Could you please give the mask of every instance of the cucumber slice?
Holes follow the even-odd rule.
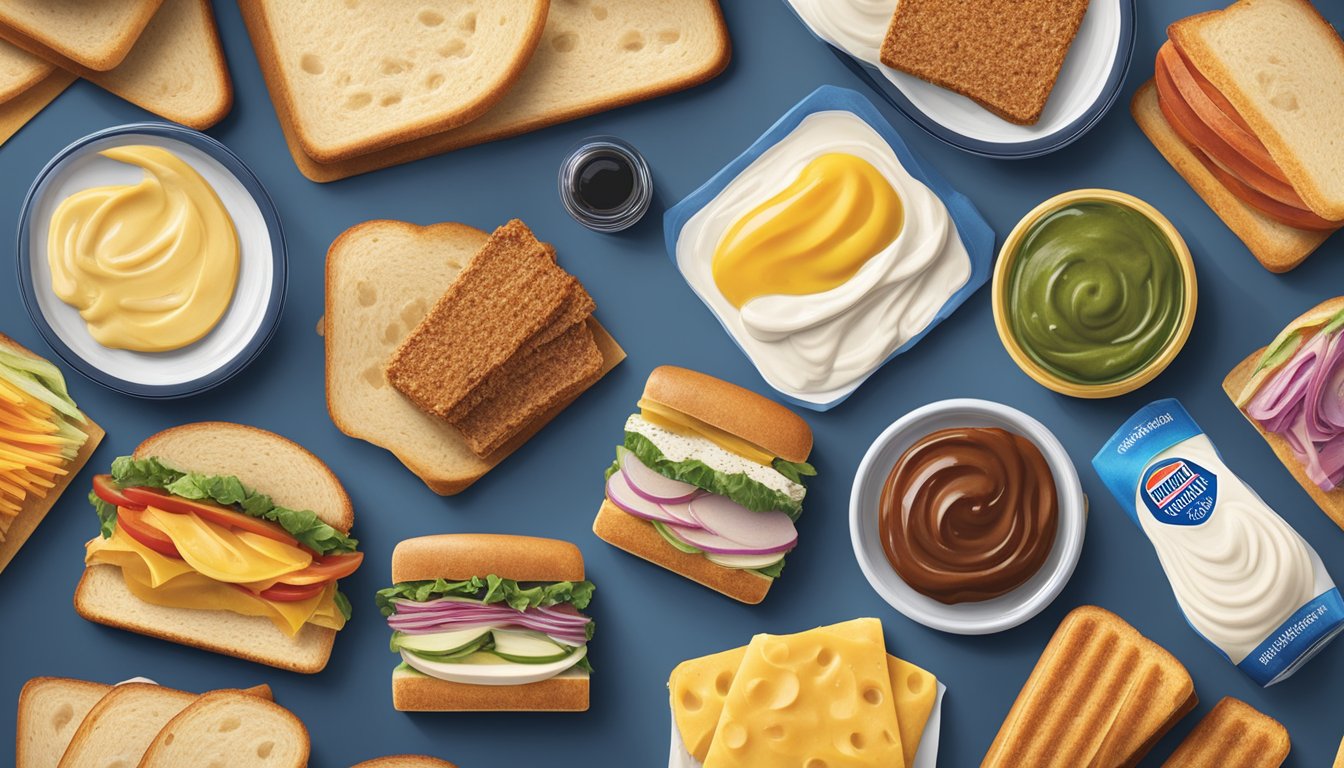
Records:
[[[753,570],[767,568],[777,563],[784,558],[786,553],[778,553],[758,555],[729,555],[705,553],[706,560],[727,568],[747,570]]]
[[[423,634],[408,634],[394,631],[390,643],[391,651],[405,650],[424,656],[438,657],[474,650],[488,640],[491,632],[489,627],[478,628]]]
[[[555,662],[567,657],[572,650],[558,644],[543,633],[523,630],[493,630],[494,647],[491,653],[510,662],[538,664]]]
[[[687,544],[679,540],[668,531],[664,524],[658,521],[650,521],[654,527],[662,537],[666,541],[677,550],[689,554],[703,554],[702,550]]]

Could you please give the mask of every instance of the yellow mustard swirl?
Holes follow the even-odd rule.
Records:
[[[232,300],[239,269],[239,243],[233,221],[212,186],[188,164],[166,149],[153,146],[122,146],[101,151],[104,157],[144,168],[144,178],[136,184],[95,187],[79,191],[62,201],[51,219],[48,252],[54,293],[64,302],[78,309],[94,339],[105,347],[143,352],[162,352],[182,348],[203,338],[220,320]]]
[[[846,283],[871,259],[896,240],[904,224],[901,198],[884,175],[868,161],[849,153],[827,153],[810,160],[789,186],[733,222],[719,243],[711,265],[715,283],[729,302],[739,308],[754,298],[767,295],[804,295],[821,293]]]

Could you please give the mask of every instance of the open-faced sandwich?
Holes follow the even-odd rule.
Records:
[[[664,365],[651,373],[636,412],[626,420],[623,445],[617,448],[617,460],[607,469],[606,494],[594,524],[594,532],[606,542],[742,602],[759,604],[783,569],[785,555],[798,544],[795,524],[806,492],[803,479],[816,473],[808,461],[813,437],[807,423],[789,409],[748,390],[698,372]]]
[[[336,633],[350,617],[350,604],[336,584],[358,568],[364,557],[349,534],[354,514],[344,488],[323,462],[303,448],[272,432],[221,421],[178,426],[145,439],[132,455],[116,458],[109,474],[95,476],[89,498],[101,522],[101,533],[86,544],[86,569],[75,594],[75,610],[87,620],[296,672],[316,673],[327,665]]]
[[[392,686],[394,708],[404,711],[581,711],[589,709],[589,664],[586,645],[593,635],[594,623],[582,612],[589,604],[595,587],[585,579],[583,555],[574,544],[557,540],[516,535],[446,534],[408,539],[399,543],[392,554],[392,586],[377,592],[377,603],[393,631],[390,647],[403,660],[393,671]]]

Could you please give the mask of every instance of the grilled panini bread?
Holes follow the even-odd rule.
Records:
[[[1215,766],[1237,766],[1241,768],[1278,768],[1286,759],[1290,750],[1289,734],[1282,724],[1241,701],[1231,697],[1224,697],[1197,725],[1163,764],[1164,768],[1211,768]]]

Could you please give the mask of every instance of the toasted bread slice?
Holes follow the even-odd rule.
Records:
[[[1168,730],[1197,704],[1192,678],[1178,660],[1113,613],[1094,606],[1079,607],[1067,615],[1044,650],[982,762],[982,768],[1029,766],[1036,768],[1072,768],[1076,766],[1130,766],[1136,764]]]
[[[604,498],[593,524],[593,531],[601,539],[614,546],[743,603],[758,604],[764,599],[773,583],[772,579],[751,571],[724,567],[707,560],[704,556],[680,551],[667,542],[649,522],[629,515]]]
[[[454,764],[434,757],[415,755],[394,755],[368,760],[357,764],[351,768],[457,768]]]
[[[328,182],[482,143],[499,140],[696,86],[720,74],[728,65],[732,48],[717,0],[620,0],[591,5],[564,0],[553,0],[541,41],[529,65],[503,98],[486,113],[466,125],[337,162],[325,161],[306,152],[283,100],[273,98],[290,151],[301,173],[313,181]],[[266,62],[276,56],[258,43],[258,57]]]
[[[56,69],[54,65],[9,43],[0,40],[0,104],[4,104],[45,80]]]
[[[543,681],[521,685],[493,686],[473,685],[446,681],[428,676],[402,666],[395,669],[392,676],[392,695],[394,708],[400,711],[455,712],[490,711],[585,711],[589,709],[590,682],[588,674],[581,670],[572,670]]]
[[[163,0],[163,6],[150,23],[129,55],[114,69],[99,72],[86,67],[70,66],[66,68],[118,96],[159,116],[199,130],[204,130],[216,124],[228,114],[233,102],[232,84],[209,0]]]
[[[209,765],[223,756],[233,765],[272,768],[305,768],[310,752],[309,735],[302,723],[291,712],[269,700],[240,691],[222,690],[206,693],[196,698],[162,728],[149,746],[139,764],[140,768],[172,768]]]
[[[1238,407],[1242,414],[1265,440],[1279,459],[1303,488],[1326,514],[1340,527],[1344,529],[1344,487],[1325,491],[1308,477],[1302,464],[1285,438],[1278,434],[1268,432],[1255,420],[1248,416],[1243,408]],[[1243,393],[1251,382],[1266,347],[1261,347],[1250,354],[1228,373],[1223,382],[1223,390],[1236,405],[1241,403]],[[1325,320],[1344,309],[1344,297],[1338,297],[1321,303],[1290,323],[1289,327],[1304,325]]]
[[[0,7],[0,37],[64,68],[81,67],[99,71],[111,70],[124,60],[164,0],[6,0]]]
[[[56,768],[73,736],[90,710],[111,690],[111,686],[74,679],[49,677],[38,677],[27,681],[20,694],[17,707],[16,768]]]
[[[150,744],[165,725],[196,699],[197,695],[149,683],[126,683],[115,686],[102,697],[88,713],[73,736],[59,764],[59,768],[100,768],[137,765]]]
[[[174,608],[147,603],[134,596],[116,566],[96,565],[86,568],[75,593],[75,610],[87,620],[206,650],[301,673],[315,673],[327,666],[336,631],[309,624],[292,637],[279,630],[268,618],[243,616],[226,611]],[[204,474],[236,476],[251,488],[271,496],[277,505],[299,510],[309,509],[328,524],[347,534],[353,524],[353,512],[348,495],[328,466],[306,449],[272,432],[226,422],[203,422],[176,427],[153,435],[140,444],[134,452],[136,458],[156,457],[172,468]]]
[[[1240,200],[1210,173],[1166,121],[1159,108],[1155,86],[1151,80],[1140,86],[1131,103],[1131,111],[1139,126],[1158,150],[1214,212],[1242,241],[1261,264],[1272,272],[1286,272],[1297,266],[1323,242],[1332,232],[1300,230],[1274,221]]]
[[[461,224],[445,223],[422,227],[403,222],[382,220],[362,223],[339,235],[328,251],[326,274],[326,308],[323,323],[326,357],[327,407],[333,421],[343,433],[389,450],[436,493],[447,495],[463,491],[526,441],[569,404],[565,401],[538,417],[487,458],[477,457],[467,446],[460,432],[446,421],[430,415],[388,385],[383,371],[387,360],[488,238],[485,232]],[[601,369],[603,376],[625,357],[624,352],[596,321],[590,318],[587,322],[603,358]]]
[[[0,572],[6,568],[61,496],[75,479],[103,438],[105,432],[85,414],[86,421],[79,426],[89,436],[74,458],[66,467],[67,473],[53,480],[55,484],[47,493],[44,499],[31,499],[25,503],[19,514],[5,521],[6,526],[0,534]],[[0,334],[0,348],[36,359],[42,359],[4,334]]]
[[[902,0],[897,4],[879,54],[883,64],[968,97],[1002,119],[1017,124],[1030,126],[1039,120],[1088,6],[1088,0],[978,0],[974,2],[948,2],[944,0]]]
[[[1308,0],[1240,0],[1223,10],[1199,14],[1172,23],[1167,33],[1192,63],[1235,108],[1269,152],[1307,206],[1322,218],[1333,221],[1344,220],[1344,148],[1333,140],[1344,105],[1344,41]]]
[[[1278,768],[1286,759],[1290,750],[1289,734],[1282,724],[1240,700],[1225,696],[1198,724],[1163,764],[1164,768],[1210,768],[1214,766],[1236,766],[1240,768]]]
[[[320,162],[338,162],[470,123],[499,101],[519,78],[536,48],[546,21],[550,0],[484,0],[464,8],[462,3],[440,0],[415,4],[345,3],[314,14],[310,8],[282,0],[243,0],[240,5],[278,114],[304,153]]]
[[[1333,768],[1344,768],[1344,739],[1342,739],[1333,764]]]
[[[75,76],[62,70],[55,70],[46,77],[20,94],[0,104],[0,146],[5,143],[76,80]]]

